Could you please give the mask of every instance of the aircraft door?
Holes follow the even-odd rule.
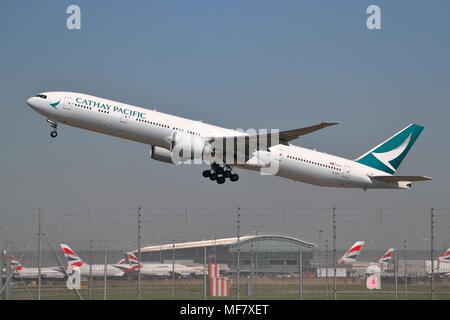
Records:
[[[348,166],[344,166],[343,169],[342,173],[342,177],[347,178],[349,178],[350,172],[350,167]]]
[[[63,105],[63,108],[70,111],[71,109],[74,105],[74,103],[73,98],[69,97],[66,97]]]
[[[128,120],[128,116],[123,115],[121,116],[120,117],[120,122],[124,124],[127,124]]]

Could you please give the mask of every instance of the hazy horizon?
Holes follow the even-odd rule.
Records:
[[[156,238],[183,241],[235,234],[235,207],[243,210],[242,232],[284,233],[315,242],[319,241],[317,230],[330,230],[331,208],[335,205],[342,220],[350,213],[352,222],[343,222],[338,228],[338,246],[344,248],[355,238],[367,237],[376,248],[399,247],[406,239],[414,249],[424,247],[423,237],[429,238],[429,209],[436,207],[436,238],[439,248],[450,242],[449,210],[450,206],[449,136],[450,34],[450,3],[446,1],[347,1],[345,6],[337,2],[293,1],[195,1],[137,1],[130,3],[115,1],[4,1],[0,2],[0,35],[2,50],[0,62],[3,121],[0,131],[1,160],[0,173],[0,241],[10,240],[23,243],[32,238],[36,230],[37,207],[42,206],[46,233],[52,228],[54,241],[101,239],[135,241],[136,209],[141,206],[145,215],[144,244],[157,243]],[[323,188],[239,169],[240,181],[218,185],[202,177],[205,166],[173,166],[149,159],[149,146],[75,128],[61,125],[56,140],[49,137],[50,128],[45,119],[26,105],[26,98],[45,91],[69,91],[80,92],[234,129],[263,128],[292,129],[328,121],[342,123],[296,139],[292,144],[354,159],[412,122],[426,127],[399,169],[398,175],[423,175],[433,177],[432,181],[414,183],[412,190],[354,190]],[[366,8],[377,3],[382,9],[382,29],[374,31],[366,28]],[[68,30],[66,8],[73,3],[81,7],[81,30]],[[378,223],[380,208],[390,219]],[[186,224],[183,208],[188,208],[192,219]],[[93,222],[87,218],[89,207],[94,218],[106,221]]]

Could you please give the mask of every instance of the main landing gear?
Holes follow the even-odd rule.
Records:
[[[211,170],[204,170],[202,174],[204,178],[208,178],[212,181],[216,181],[219,185],[225,183],[227,177],[228,178],[234,182],[238,180],[239,179],[239,175],[235,173],[232,172],[232,168],[228,165],[222,166],[214,162],[211,166]]]
[[[47,122],[50,123],[50,124],[53,129],[53,131],[51,131],[50,136],[53,138],[57,137],[58,133],[57,132],[57,122],[54,121],[50,119],[47,119]]]

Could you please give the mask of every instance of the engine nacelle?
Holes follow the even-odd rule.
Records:
[[[178,164],[178,163],[173,161],[172,156],[172,152],[166,149],[159,147],[155,146],[151,146],[150,151],[150,158],[155,160],[172,164]]]
[[[175,132],[172,138],[172,146],[171,151],[172,153],[172,157],[175,162],[180,161],[195,160],[193,159],[199,160],[210,159],[213,154],[214,150],[212,146],[202,138],[199,136],[186,134]]]

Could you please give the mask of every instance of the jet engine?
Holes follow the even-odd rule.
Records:
[[[172,152],[166,149],[159,147],[155,146],[151,146],[150,151],[150,158],[155,160],[172,164],[178,164],[178,163],[173,161],[172,156]]]

